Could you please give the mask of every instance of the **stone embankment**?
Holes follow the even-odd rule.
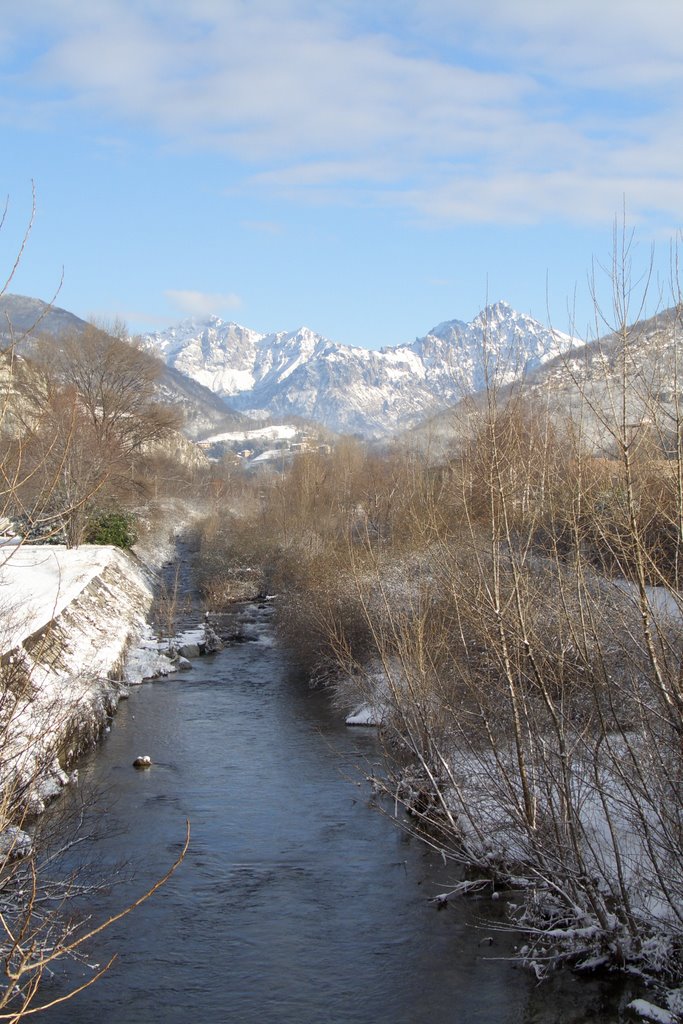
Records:
[[[60,546],[22,545],[0,548],[0,669],[2,673],[0,703],[0,780],[4,807],[23,806],[36,813],[70,779],[68,774],[78,753],[97,739],[119,699],[128,692],[120,678],[125,651],[142,636],[153,597],[150,576],[134,557],[113,547],[85,546],[72,551]]]

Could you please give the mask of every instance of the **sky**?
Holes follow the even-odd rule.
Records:
[[[241,0],[31,0],[31,4],[5,4],[0,23],[0,194],[9,201],[0,237],[0,274],[3,284],[23,250],[8,291],[52,301],[82,317],[125,321],[131,333],[161,329],[190,316],[216,315],[264,332],[308,327],[338,342],[375,348],[410,341],[446,319],[471,320],[487,302],[499,301],[584,338],[595,333],[592,290],[606,312],[614,237],[631,239],[631,274],[637,289],[651,264],[654,269],[646,311],[669,304],[671,255],[683,225],[683,8],[679,0],[514,0]]]

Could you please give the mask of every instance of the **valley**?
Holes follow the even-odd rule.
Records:
[[[298,680],[322,693],[339,719],[375,729],[381,757],[367,778],[401,829],[435,849],[453,869],[453,884],[437,897],[449,908],[476,894],[508,907],[507,926],[520,933],[515,958],[541,981],[554,971],[625,972],[641,980],[657,1013],[672,1024],[680,1013],[680,913],[683,835],[680,771],[683,532],[683,420],[678,383],[679,317],[675,308],[641,324],[624,322],[586,345],[549,333],[499,302],[469,325],[452,320],[410,345],[359,354],[306,331],[264,336],[216,320],[182,325],[155,341],[117,336],[82,322],[18,338],[6,364],[3,469],[8,485],[3,512],[19,554],[29,537],[87,553],[84,542],[154,550],[171,528],[186,528],[200,604],[209,616],[228,614],[239,600],[275,594],[271,642]],[[164,596],[163,634],[172,643],[182,597],[171,583]],[[6,809],[6,826],[22,820],[28,805],[21,787]],[[19,719],[7,704],[4,741],[9,750]],[[37,707],[38,672],[28,671],[24,697]],[[40,760],[65,770],[45,733]],[[19,311],[41,309],[36,300],[20,300]],[[4,297],[9,323],[13,296]]]

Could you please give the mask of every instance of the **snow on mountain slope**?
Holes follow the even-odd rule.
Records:
[[[225,323],[216,317],[211,317],[206,321],[200,323],[191,318],[165,331],[145,336],[145,343],[171,366],[194,379],[217,394],[230,395],[252,388],[255,382],[254,365],[257,354],[257,346],[264,336],[233,323]],[[230,353],[229,361],[224,358],[226,352]]]
[[[163,357],[168,364],[229,399],[232,407],[249,413],[281,417],[298,415],[319,421],[334,430],[380,436],[408,426],[494,381],[502,385],[533,369],[577,342],[500,303],[486,307],[470,324],[455,320],[441,323],[413,343],[373,351],[335,343],[304,327],[294,332],[279,332],[265,335],[215,317],[199,322],[190,319],[165,331],[145,336],[144,343]]]
[[[456,320],[442,323],[433,328],[425,338],[416,340],[413,347],[428,368],[427,378],[434,382],[448,375],[462,394],[482,390],[489,383],[500,385],[511,382],[577,343],[574,339],[545,327],[530,317],[516,312],[506,303],[500,302],[485,308],[469,325]]]

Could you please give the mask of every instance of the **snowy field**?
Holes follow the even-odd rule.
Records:
[[[258,440],[288,440],[294,438],[299,432],[299,428],[289,424],[275,425],[243,431],[230,432],[213,435],[203,439],[203,443],[236,442],[244,442]]]

